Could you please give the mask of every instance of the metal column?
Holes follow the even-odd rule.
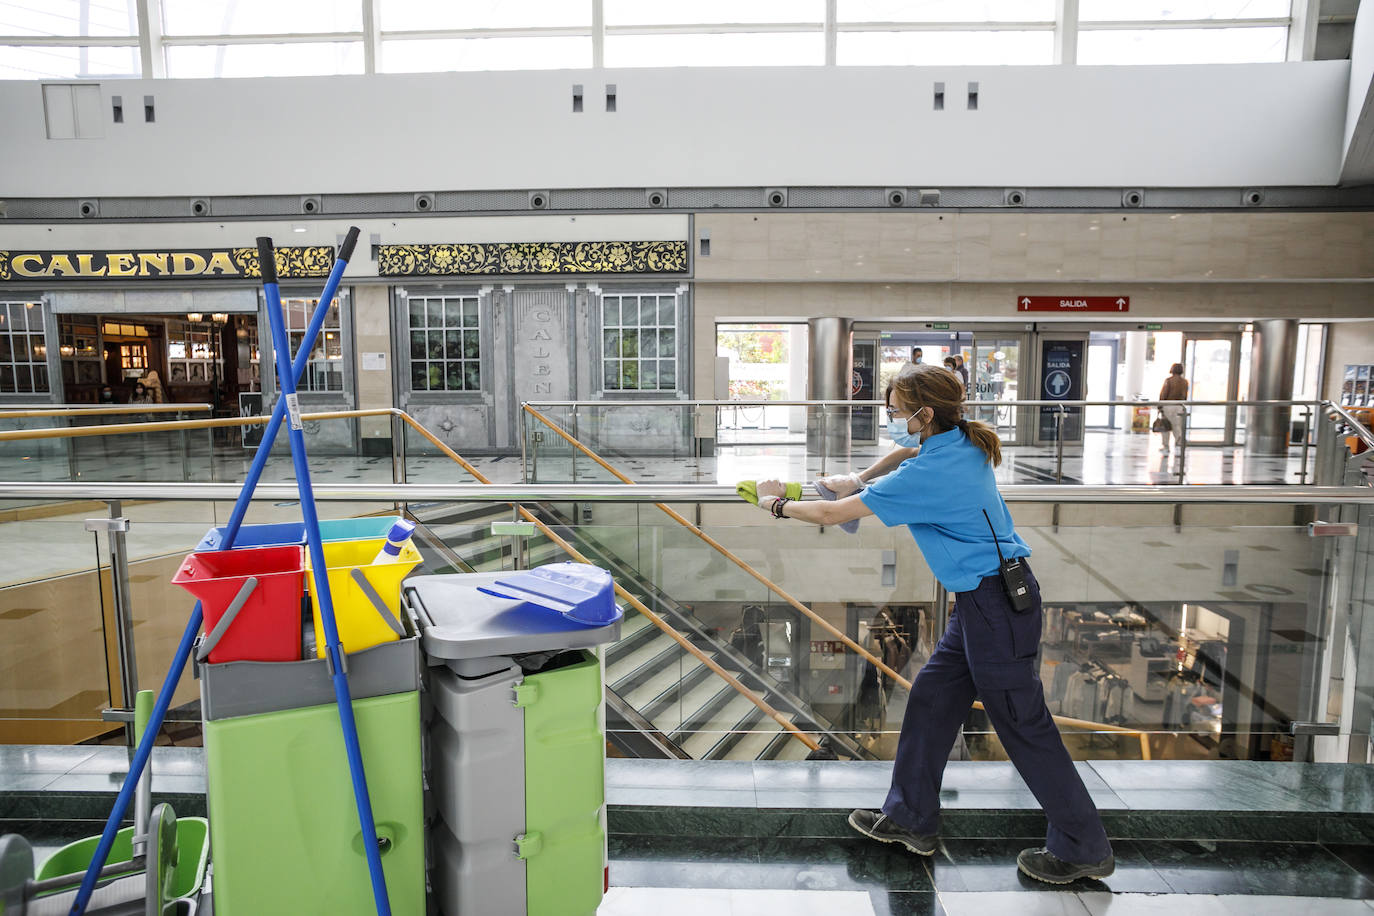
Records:
[[[1289,400],[1292,396],[1298,329],[1298,321],[1294,319],[1272,319],[1254,322],[1251,362],[1249,399],[1254,400]],[[1247,408],[1248,413],[1244,454],[1246,458],[1281,458],[1287,456],[1291,409],[1287,407],[1256,406]],[[1263,480],[1247,467],[1247,479],[1253,483],[1285,483],[1283,465],[1278,463],[1271,480]]]
[[[848,400],[851,392],[853,319],[837,317],[808,318],[808,400]],[[811,407],[808,412],[807,441],[807,457],[819,457],[821,473],[826,473],[836,468],[848,470],[850,427],[849,411],[845,407]]]

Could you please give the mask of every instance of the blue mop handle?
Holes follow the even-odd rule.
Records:
[[[290,352],[281,309],[271,238],[259,237],[258,241],[267,307],[281,389],[280,398],[285,401],[292,458],[296,474],[307,543],[311,558],[311,574],[325,635],[326,648],[340,719],[377,913],[381,916],[390,916],[390,907],[348,683],[343,652],[337,630],[299,410],[294,379],[290,370]]]
[[[348,262],[351,258],[359,236],[359,229],[355,225],[348,230],[316,308],[306,329],[300,348],[291,366],[293,379],[296,384],[304,375],[314,343],[321,330]],[[286,405],[284,398],[278,398],[228,522],[222,542],[222,550],[232,547],[246,514],[285,415]]]
[[[110,853],[114,840],[155,742],[158,733],[203,621],[202,605],[197,602],[151,715],[148,727],[134,754],[128,774],[114,805],[70,912],[71,916],[83,916],[98,879]],[[294,379],[302,377],[307,364],[311,346],[319,333],[359,236],[358,227],[350,227],[341,247],[303,341],[301,352],[292,365]],[[282,420],[285,404],[279,399],[243,487],[222,541],[221,549],[230,549],[235,541],[254,490],[259,480]]]

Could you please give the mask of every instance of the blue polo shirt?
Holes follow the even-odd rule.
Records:
[[[861,491],[860,498],[885,526],[907,525],[932,572],[949,592],[967,592],[977,587],[982,578],[997,573],[999,562],[993,535],[981,512],[986,510],[1005,558],[1029,557],[1031,548],[1015,533],[1012,518],[996,486],[993,469],[986,456],[962,430],[956,428],[927,438],[917,456],[902,462],[897,469]]]

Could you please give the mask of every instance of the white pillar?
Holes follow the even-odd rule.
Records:
[[[808,339],[807,326],[803,324],[791,324],[788,331],[789,363],[788,386],[789,394],[788,398],[792,400],[802,400],[806,398],[808,389]],[[788,408],[788,433],[802,434],[806,429],[806,409],[802,407]]]
[[[1127,400],[1132,400],[1145,392],[1145,378],[1147,339],[1147,332],[1139,331],[1125,332],[1125,376],[1121,394]]]

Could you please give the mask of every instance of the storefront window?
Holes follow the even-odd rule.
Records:
[[[47,393],[49,389],[43,308],[38,302],[0,302],[0,393]]]
[[[94,316],[67,316],[59,320],[59,341],[63,381],[66,386],[90,385],[97,386],[102,382],[102,369],[103,361],[99,338],[98,319]],[[70,388],[65,399],[72,401]]]
[[[168,342],[168,366],[171,382],[205,382],[218,377],[223,371],[222,354],[218,352],[214,338],[218,329],[212,324],[198,323],[169,320],[167,324]],[[217,365],[213,368],[212,361]]]
[[[479,303],[478,296],[409,296],[408,327],[410,346],[410,367],[411,387],[412,391],[476,391],[481,389],[481,357]]]
[[[675,390],[677,386],[677,296],[670,294],[627,294],[605,295],[602,299],[602,325],[603,329],[602,376],[604,390]]]
[[[339,300],[336,296],[331,304],[321,332],[314,342],[305,374],[297,388],[302,391],[317,392],[343,391],[343,338],[341,325]],[[299,351],[311,316],[318,303],[318,298],[292,298],[282,298],[282,305],[292,355]]]

